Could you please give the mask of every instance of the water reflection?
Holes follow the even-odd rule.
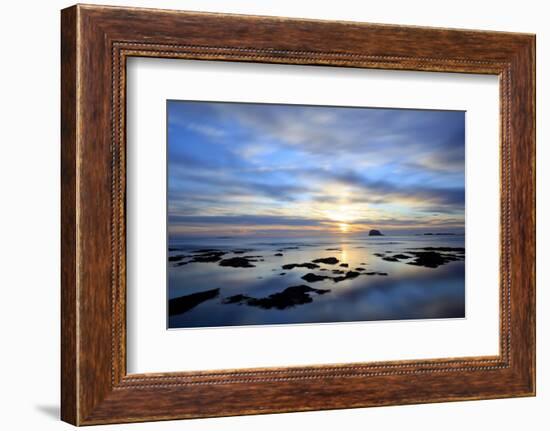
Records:
[[[464,255],[458,250],[464,247],[464,236],[454,236],[429,238],[411,236],[407,237],[345,238],[337,241],[316,239],[259,241],[252,238],[237,241],[233,238],[170,243],[170,255],[188,255],[189,264],[176,267],[177,262],[169,262],[169,299],[194,306],[183,306],[178,310],[171,308],[169,328],[299,323],[339,322],[464,317]],[[225,267],[216,262],[208,262],[195,259],[200,249],[218,250],[222,259],[253,256],[246,267]],[[419,253],[435,253],[443,257],[444,262],[436,267],[414,265]],[[295,266],[290,264],[310,263],[323,258],[316,268]],[[392,256],[400,254],[408,257],[392,260],[384,260],[388,253]],[[314,273],[316,281],[307,281],[302,277]],[[236,249],[247,249],[246,254],[235,254]],[[453,251],[437,251],[442,247],[453,248]],[[291,269],[282,269],[283,265],[292,265]],[[347,277],[349,273],[360,274]]]

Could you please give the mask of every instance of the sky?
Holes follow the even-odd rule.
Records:
[[[183,101],[167,101],[168,175],[168,228],[171,236],[226,236],[243,235],[277,236],[344,235],[363,234],[373,228],[388,233],[464,232],[465,184],[464,171],[465,113],[461,111],[446,111],[210,102]]]

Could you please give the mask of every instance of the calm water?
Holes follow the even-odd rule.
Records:
[[[168,328],[211,327],[242,325],[283,324],[442,318],[461,318],[465,316],[465,266],[461,254],[459,260],[451,261],[434,268],[408,264],[415,260],[410,250],[428,247],[464,247],[464,236],[416,236],[401,236],[285,239],[277,238],[221,238],[174,240],[170,242],[169,256],[182,255],[188,256],[180,262],[189,262],[199,249],[214,249],[224,252],[222,259],[246,256],[255,256],[250,263],[253,267],[245,268],[223,267],[217,262],[193,262],[175,266],[178,262],[168,262],[168,299],[183,297],[184,307],[168,317]],[[290,286],[306,286],[318,290],[304,292],[309,301],[276,307],[260,307],[257,301],[231,301],[227,299],[236,295],[261,300],[282,292]],[[316,259],[334,257],[340,261],[336,264],[318,263],[319,268],[311,269],[301,267],[285,270],[281,267],[286,264],[311,262]],[[334,274],[334,269],[345,272],[364,267],[359,276],[337,282],[331,279],[343,274]],[[374,253],[390,256],[403,253],[411,258],[402,258],[396,262],[385,261]],[[309,273],[333,278],[309,283],[301,278]],[[236,254],[231,251],[247,248],[244,253]],[[347,263],[349,267],[341,267],[340,263]],[[455,254],[440,252],[443,256]]]

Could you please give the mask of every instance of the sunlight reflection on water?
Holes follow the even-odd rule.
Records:
[[[210,248],[228,252],[222,257],[261,256],[262,261],[250,262],[255,266],[251,268],[222,267],[216,262],[194,262],[178,267],[170,263],[168,267],[168,297],[173,298],[218,289],[218,293],[195,305],[186,312],[169,317],[169,328],[300,323],[340,322],[464,317],[465,303],[465,286],[464,261],[452,261],[436,268],[408,265],[411,259],[394,262],[386,261],[373,253],[407,253],[411,248],[432,247],[464,247],[464,236],[394,236],[355,238],[260,239],[256,238],[190,239],[170,242],[170,247],[179,249],[169,252],[171,256],[188,253],[198,249]],[[280,309],[267,309],[242,303],[224,303],[230,296],[239,295],[255,298],[266,298],[289,287],[301,285],[331,291],[323,294],[308,292],[312,301]],[[364,268],[364,272],[384,272],[389,275],[362,275],[338,282],[328,279],[307,283],[301,277],[308,273],[333,277],[337,275],[332,271],[356,271],[356,268]],[[307,263],[317,258],[336,257],[339,262],[333,265],[320,263],[317,269],[299,268],[284,270],[283,265],[294,263]],[[234,254],[229,251],[244,248],[252,250],[243,254]],[[340,263],[346,263],[349,267],[341,267]],[[275,256],[279,251],[284,256]]]

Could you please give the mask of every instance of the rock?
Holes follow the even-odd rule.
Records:
[[[408,259],[413,257],[408,255],[402,254],[398,254],[391,256],[396,259]]]
[[[252,249],[237,249],[235,250],[231,250],[232,253],[237,254],[243,254],[248,252],[255,251]]]
[[[282,272],[278,275],[283,276],[287,274],[284,272]]]
[[[190,261],[193,262],[202,262],[204,263],[209,262],[216,262],[221,260],[222,256],[217,254],[211,254],[209,255],[203,255],[192,257],[194,258]]]
[[[317,265],[313,263],[302,263],[300,264],[294,263],[290,264],[288,264],[282,265],[282,269],[289,270],[296,268],[301,268],[314,269],[319,268],[319,265]]]
[[[382,260],[392,262],[399,262],[399,260],[397,258],[389,256],[385,256],[387,257],[382,257]]]
[[[427,251],[423,252],[411,252],[415,255],[415,260],[407,263],[410,265],[421,266],[429,268],[436,268],[449,262],[452,261],[458,260],[458,257],[451,255],[445,255],[437,252],[431,251]]]
[[[415,248],[410,250],[412,250],[436,251],[441,252],[450,252],[465,253],[465,248],[463,247],[425,247],[421,248]]]
[[[341,249],[339,248],[328,248],[324,250],[328,251],[341,251]]]
[[[383,257],[386,255],[382,253],[373,253],[375,256],[379,257]]]
[[[171,262],[176,262],[184,259],[189,257],[190,256],[180,254],[180,255],[169,256],[168,260]]]
[[[220,253],[225,254],[224,252],[218,249],[198,249],[200,250],[195,250],[191,252],[194,254],[203,254]]]
[[[338,282],[346,280],[355,278],[359,276],[361,274],[358,272],[353,271],[349,271],[342,277],[337,277],[333,278],[334,283],[335,282]]]
[[[244,257],[232,257],[234,258],[225,259],[220,261],[218,265],[225,267],[243,268],[247,268],[256,267],[250,263],[250,260]]]
[[[362,267],[358,267],[354,269],[357,271],[363,271],[366,269]]]
[[[277,253],[273,255],[275,256],[279,256],[279,257],[284,255],[281,253]]]
[[[224,304],[228,304],[241,303],[249,299],[250,297],[247,296],[242,294],[238,294],[226,298],[221,302]]]
[[[331,277],[317,275],[313,273],[309,273],[300,278],[308,282],[315,282],[324,280],[329,278]]]
[[[192,252],[195,254],[190,262],[215,262],[219,261],[226,252],[220,250],[214,249],[203,249]]]
[[[175,315],[182,314],[192,309],[203,302],[217,297],[219,294],[220,288],[213,289],[174,298],[169,300],[168,307],[170,316]]]
[[[336,274],[344,274],[345,272],[346,271],[335,269],[331,271],[333,272],[331,273]]]
[[[306,285],[300,285],[298,286],[291,286],[280,292],[275,293],[263,298],[256,298],[241,294],[236,295],[226,298],[222,303],[227,304],[244,303],[248,305],[267,309],[275,308],[281,310],[299,305],[310,303],[313,301],[310,293],[315,293],[321,295],[331,291],[327,289],[318,289],[312,288]]]
[[[312,262],[317,263],[332,264],[330,265],[338,263],[340,261],[335,257],[328,257],[326,258],[321,258],[313,260]]]
[[[346,267],[345,268],[349,267],[349,264],[345,263],[342,263],[338,266],[342,267]]]
[[[383,236],[383,235],[380,231],[375,229],[371,229],[369,232],[369,236]]]

